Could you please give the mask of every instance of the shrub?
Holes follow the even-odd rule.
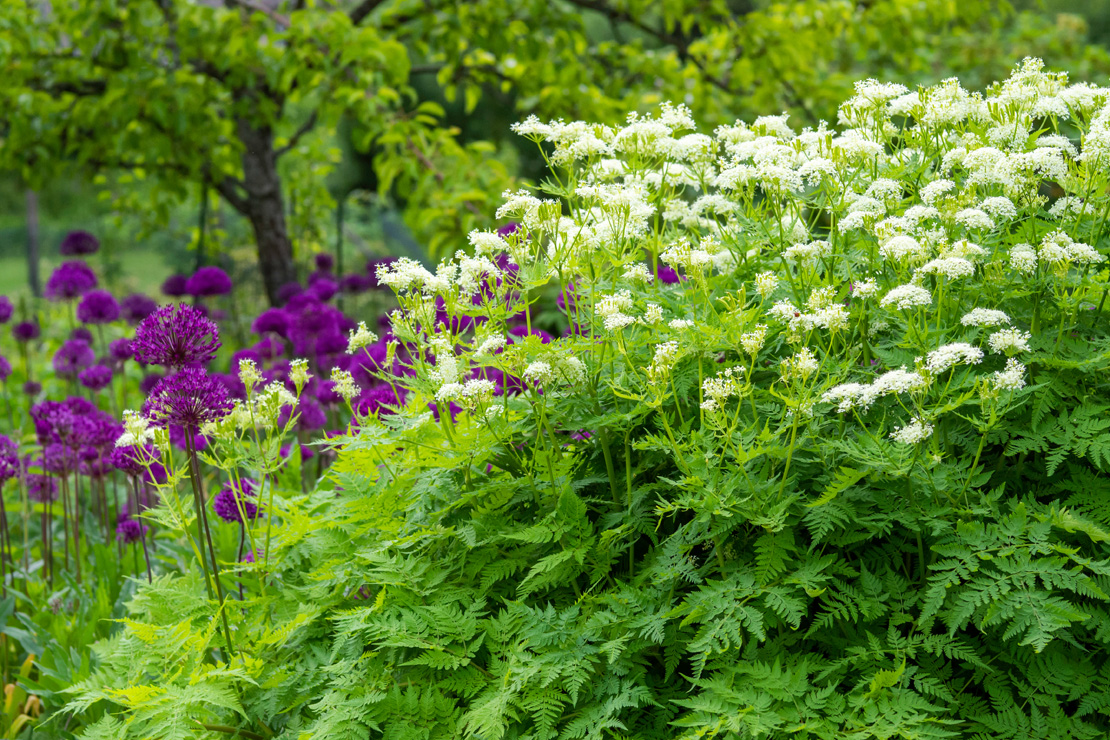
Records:
[[[472,249],[430,271],[402,258],[376,275],[398,294],[390,351],[410,358],[392,398],[408,398],[397,414],[359,414],[329,475],[312,493],[287,488],[265,503],[275,542],[266,565],[243,564],[244,595],[224,604],[236,648],[225,651],[214,604],[196,573],[163,577],[136,593],[123,631],[98,645],[99,670],[74,689],[70,710],[95,721],[85,737],[195,737],[207,732],[269,738],[582,738],[586,737],[1095,738],[1109,733],[1110,498],[1102,481],[1110,466],[1105,240],[1110,119],[1106,88],[1074,84],[1029,60],[980,96],[951,81],[916,91],[867,80],[840,109],[840,126],[795,132],[780,115],[700,133],[682,106],[617,126],[527,120],[516,129],[537,143],[553,171],[539,193],[509,192],[497,216],[520,227],[471,235]],[[555,297],[564,312],[532,311],[533,303]],[[564,333],[547,342],[536,327]],[[526,330],[507,332],[521,313]]]

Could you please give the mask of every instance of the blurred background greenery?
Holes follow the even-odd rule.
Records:
[[[428,147],[390,155],[366,135],[364,121],[346,113],[314,129],[302,159],[283,163],[284,206],[295,259],[303,276],[314,252],[333,250],[337,240],[336,200],[344,200],[343,233],[348,270],[360,268],[369,254],[405,254],[429,258],[462,248],[469,228],[491,228],[500,188],[535,180],[543,166],[531,145],[510,134],[509,125],[529,114],[617,122],[629,110],[648,110],[664,99],[687,103],[706,126],[786,110],[804,124],[836,120],[836,105],[857,78],[873,77],[923,85],[956,75],[970,89],[1002,76],[1025,56],[1041,56],[1049,68],[1067,70],[1075,80],[1110,83],[1110,0],[1023,0],[1016,3],[884,0],[810,0],[787,3],[735,0],[707,3],[737,20],[727,35],[715,34],[711,15],[684,18],[682,0],[553,0],[541,4],[523,0],[509,17],[496,16],[498,3],[447,3],[415,20],[409,8],[435,5],[374,1],[366,24],[391,31],[410,57],[402,112],[410,116],[420,102],[437,104],[419,141]],[[203,209],[200,186],[176,187],[167,199],[165,182],[122,177],[117,169],[90,166],[89,158],[58,156],[44,168],[10,150],[0,164],[0,294],[28,295],[28,224],[38,221],[42,280],[59,261],[57,245],[68,230],[85,228],[101,237],[98,269],[113,289],[153,293],[170,272],[190,273],[200,262],[220,262],[245,283],[258,282],[251,223],[211,191]],[[0,150],[12,124],[0,113]],[[287,0],[269,0],[268,8],[285,12]],[[419,162],[406,180],[406,158]],[[348,12],[366,3],[348,0]],[[0,58],[10,69],[21,61]]]

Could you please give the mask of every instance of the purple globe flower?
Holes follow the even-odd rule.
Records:
[[[97,278],[91,269],[82,261],[68,261],[61,264],[51,275],[45,287],[44,294],[46,298],[52,301],[65,300],[71,300],[97,287]]]
[[[44,503],[56,501],[58,497],[58,488],[57,483],[52,476],[35,474],[31,474],[26,477],[28,498],[32,501],[39,503]]]
[[[149,373],[142,378],[139,386],[140,392],[144,395],[149,395],[164,377],[164,375],[160,373]]]
[[[140,540],[149,529],[147,526],[135,519],[129,518],[120,521],[117,526],[116,533],[117,539],[124,544],[131,544]]]
[[[120,315],[120,307],[113,295],[105,290],[93,290],[85,294],[78,305],[76,313],[79,320],[87,324],[105,324],[117,320]]]
[[[109,345],[109,355],[115,362],[122,363],[134,358],[134,351],[131,340],[127,338],[120,338],[112,341]]]
[[[41,332],[40,328],[37,322],[25,321],[14,325],[12,329],[12,335],[15,340],[19,342],[24,343],[39,337]]]
[[[399,387],[395,393],[394,388],[387,384],[379,384],[363,392],[357,400],[354,408],[361,417],[371,414],[387,415],[395,413],[395,407],[403,405],[406,397],[406,391]]]
[[[91,331],[85,327],[81,326],[73,329],[70,335],[70,338],[76,340],[85,341],[91,345],[93,342],[93,336]]]
[[[215,266],[208,266],[198,269],[188,280],[186,284],[186,290],[189,294],[197,297],[223,295],[230,293],[232,289],[232,281],[224,270]]]
[[[302,286],[296,282],[289,282],[279,287],[276,296],[277,301],[279,305],[283,305],[302,291]]]
[[[361,274],[353,273],[342,277],[340,281],[340,290],[346,294],[361,294],[369,290],[371,286],[369,278]]]
[[[667,265],[659,264],[657,267],[657,274],[660,281],[665,284],[676,284],[680,282],[685,278],[678,273],[675,269]]]
[[[22,391],[26,396],[33,397],[37,397],[42,390],[42,384],[37,382],[28,380],[22,385]]]
[[[10,363],[4,356],[0,355],[0,383],[5,382],[12,372],[12,368]]]
[[[159,305],[151,298],[142,293],[138,293],[127,296],[120,303],[123,318],[131,325],[136,325],[156,310]]]
[[[93,254],[97,252],[100,246],[99,240],[92,234],[83,230],[75,230],[66,234],[59,246],[59,253],[64,256],[76,256]]]
[[[252,480],[244,478],[240,480],[240,487],[238,491],[232,482],[225,483],[221,490],[213,499],[213,508],[216,514],[226,522],[241,522],[243,514],[249,519],[255,519],[259,513],[259,506],[250,499],[255,498],[257,484]]]
[[[148,444],[142,449],[132,446],[113,447],[109,457],[109,462],[117,469],[134,476],[143,474],[146,470],[145,461],[157,459],[158,454],[153,446]]]
[[[252,322],[251,329],[254,333],[263,334],[269,332],[285,336],[289,327],[289,315],[282,308],[269,308],[265,310]]]
[[[0,434],[0,488],[6,480],[13,478],[19,475],[21,469],[18,454],[18,446],[11,438],[6,435]]]
[[[195,431],[205,423],[217,421],[231,411],[233,405],[225,387],[199,367],[186,367],[158,383],[144,406],[144,413],[154,425],[162,427],[176,425]]]
[[[338,284],[333,280],[326,278],[322,278],[313,282],[307,291],[321,301],[328,301],[338,292],[339,288]]]
[[[94,365],[83,370],[78,373],[78,379],[81,385],[93,391],[101,390],[110,385],[113,375],[112,369],[104,365]]]
[[[519,325],[510,329],[508,333],[510,336],[524,339],[530,334],[540,338],[542,344],[547,344],[551,342],[553,338],[548,332],[534,328],[529,332],[527,325]]]
[[[82,370],[92,365],[95,361],[95,354],[89,343],[78,339],[66,340],[55,354],[52,361],[55,372],[59,377],[68,378],[73,378]]]
[[[10,300],[6,295],[0,295],[0,324],[7,323],[12,317],[14,310],[13,305]]]
[[[299,415],[296,424],[297,431],[310,432],[324,428],[327,422],[326,414],[321,405],[308,396],[302,396],[296,410]],[[279,414],[278,423],[282,428],[287,423],[293,411],[293,406],[284,406]]]
[[[273,337],[265,337],[255,344],[252,348],[265,360],[272,361],[283,354],[285,347],[282,341]]]
[[[164,295],[171,297],[179,297],[188,294],[187,285],[188,280],[187,276],[179,274],[173,274],[166,278],[161,287],[161,290]]]
[[[220,346],[219,331],[215,323],[205,317],[195,308],[186,304],[162,306],[141,322],[137,328],[133,342],[136,359],[141,362],[175,368],[193,364],[202,364],[211,360]]]
[[[334,257],[328,253],[321,253],[314,256],[314,263],[317,270],[330,273],[334,267]]]

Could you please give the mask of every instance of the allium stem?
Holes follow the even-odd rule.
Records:
[[[226,658],[230,661],[234,651],[225,609],[225,600],[219,576],[219,569],[206,513],[202,492],[200,486],[200,476],[199,465],[196,454],[194,438],[197,430],[189,426],[185,430],[186,447],[190,463],[190,477],[197,509],[198,530],[200,537],[200,550],[202,567],[208,579],[208,569],[205,563],[204,544],[207,543],[212,563],[211,579],[215,582],[215,586],[228,653]]]
[[[140,511],[138,489],[138,476],[132,476],[132,490],[134,515],[140,522],[139,532],[144,554],[144,558],[146,562],[146,567],[148,578],[148,584],[152,583],[152,572],[149,552],[145,536],[145,529],[142,524],[140,517]]]

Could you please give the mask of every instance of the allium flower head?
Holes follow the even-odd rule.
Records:
[[[44,503],[57,500],[58,496],[58,488],[57,483],[53,477],[48,475],[31,474],[27,476],[27,492],[29,500],[39,503]]]
[[[133,342],[136,358],[141,362],[175,368],[193,364],[203,364],[212,359],[220,346],[218,326],[195,308],[186,304],[179,304],[161,307],[141,322],[137,328]]]
[[[14,325],[12,329],[12,335],[15,340],[19,342],[24,343],[39,337],[41,333],[40,327],[37,322],[29,321],[24,321]]]
[[[77,308],[77,318],[85,324],[105,324],[117,320],[120,315],[120,307],[112,294],[105,290],[92,290],[84,295]]]
[[[144,408],[144,413],[154,426],[163,427],[175,425],[194,430],[198,429],[205,423],[217,421],[231,411],[233,405],[224,386],[201,368],[187,367],[174,374],[162,379],[154,389]]]
[[[66,234],[59,246],[59,253],[64,256],[76,256],[94,254],[99,250],[99,240],[92,234],[83,230],[75,230]]]
[[[188,278],[184,275],[178,274],[174,274],[166,278],[161,287],[162,293],[167,296],[176,298],[188,294],[187,287]]]
[[[5,382],[10,375],[11,375],[12,369],[11,365],[7,359],[0,354],[0,383]]]
[[[115,361],[121,363],[134,358],[134,350],[130,339],[126,338],[121,338],[112,341],[109,345],[109,355]]]
[[[95,361],[95,353],[89,344],[83,340],[70,339],[66,341],[54,355],[52,363],[56,374],[61,377],[76,377],[80,371],[91,366]]]
[[[14,310],[13,305],[8,297],[4,295],[0,295],[0,325],[8,322],[13,314]]]
[[[120,521],[117,526],[116,534],[119,541],[125,544],[130,544],[141,540],[145,533],[149,528],[136,519],[127,518]]]
[[[0,487],[8,479],[16,477],[20,471],[20,464],[18,456],[18,446],[11,438],[6,435],[0,434]]]
[[[151,298],[141,293],[137,293],[128,296],[121,301],[120,305],[123,318],[131,325],[136,325],[156,310],[159,305]]]
[[[82,386],[94,391],[101,390],[110,385],[113,375],[111,368],[104,365],[94,365],[83,370],[78,373],[78,379]]]
[[[238,490],[232,482],[225,483],[221,490],[213,499],[213,508],[216,514],[226,522],[241,522],[244,514],[249,519],[255,519],[259,513],[259,507],[253,500],[256,495],[257,484],[253,480],[242,478]]]
[[[327,272],[331,272],[334,267],[334,257],[328,253],[321,253],[314,256],[314,265],[318,271]]]
[[[224,270],[215,266],[206,266],[199,269],[186,281],[186,292],[196,297],[205,296],[224,295],[230,293],[232,289],[232,281]]]
[[[64,300],[71,300],[97,287],[97,278],[91,269],[82,261],[69,261],[61,264],[51,275],[45,287],[44,294],[46,298],[53,301]]]

